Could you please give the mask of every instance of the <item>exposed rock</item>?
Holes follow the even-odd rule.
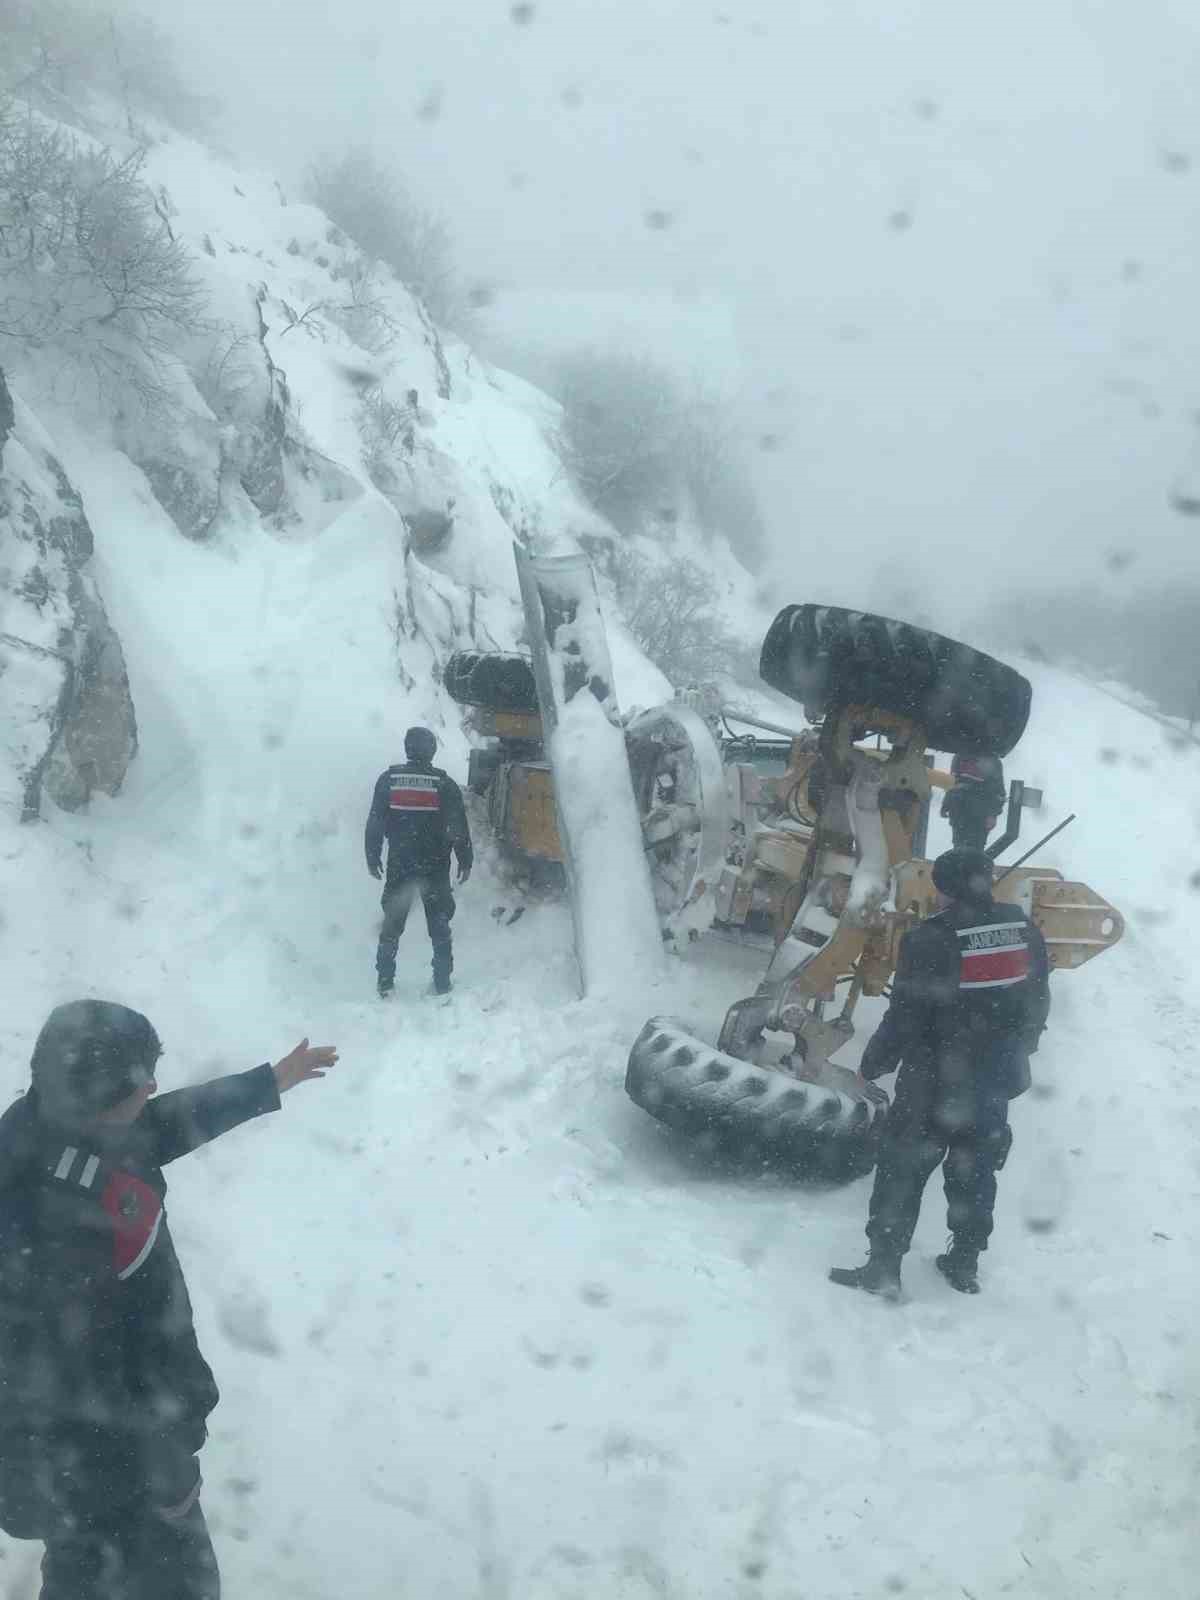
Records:
[[[115,441],[126,456],[140,468],[156,500],[184,538],[200,543],[212,537],[223,510],[222,483],[226,459],[221,425],[183,366],[170,374],[153,405],[132,405],[121,410],[115,419]]]
[[[281,404],[272,400],[264,413],[260,427],[249,436],[240,477],[241,486],[262,517],[269,519],[276,518],[287,511],[287,484],[284,469],[284,451],[287,437],[286,412]]]
[[[136,722],[121,645],[86,566],[93,549],[92,533],[80,499],[27,412],[15,405],[0,373],[0,694],[5,712],[0,720],[0,798],[21,805],[25,817],[37,816],[43,791],[62,807],[75,810],[86,803],[94,791],[117,794],[137,748]]]
[[[437,328],[424,305],[418,297],[414,297],[413,303],[420,317],[425,335],[425,341],[434,358],[437,374],[437,393],[441,399],[447,400],[451,397],[452,385],[451,375],[444,348]]]
[[[254,354],[251,372],[238,397],[238,406],[225,417],[236,437],[227,447],[227,466],[263,520],[278,531],[302,523],[314,534],[323,523],[315,502],[335,508],[359,497],[363,490],[353,475],[312,447],[295,413],[285,371],[273,361],[267,343],[268,326],[263,312],[268,292],[261,286],[254,295],[256,338],[248,343]]]
[[[420,556],[437,552],[448,544],[454,528],[454,520],[451,509],[443,510],[424,508],[404,514],[403,520],[408,531],[411,549]]]
[[[267,327],[261,307],[266,294],[264,289],[255,299],[259,353],[265,371],[267,388],[260,415],[245,438],[240,479],[242,488],[263,517],[275,519],[286,512],[288,498],[284,459],[287,442],[287,423],[290,398],[285,376],[270,357],[266,342]]]
[[[53,743],[43,774],[43,787],[57,805],[68,810],[81,808],[97,790],[112,796],[118,793],[137,748],[137,728],[122,647],[90,580],[81,580],[76,605],[76,634],[77,656],[73,687],[59,738]]]
[[[212,532],[221,508],[219,467],[211,478],[201,478],[191,463],[159,457],[144,457],[132,450],[130,454],[142,470],[156,499],[178,529],[186,537],[195,541],[204,541]]]
[[[4,374],[0,370],[0,456],[14,425],[14,407]]]

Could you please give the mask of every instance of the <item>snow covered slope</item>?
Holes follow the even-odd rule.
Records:
[[[455,921],[460,988],[447,1008],[423,998],[429,953],[418,927],[405,936],[395,1002],[381,1007],[371,992],[378,889],[363,870],[361,831],[372,782],[410,720],[431,721],[461,777],[465,743],[431,673],[440,640],[457,632],[511,643],[517,616],[505,584],[511,491],[555,534],[581,516],[541,435],[536,396],[450,352],[451,397],[439,398],[434,350],[414,381],[433,434],[424,468],[473,531],[435,564],[406,555],[394,505],[353,466],[355,390],[338,371],[339,347],[294,330],[278,346],[310,445],[346,472],[355,489],[274,528],[236,498],[215,540],[182,538],[129,458],[54,415],[54,440],[96,532],[95,572],[126,654],[141,748],[121,796],[26,827],[0,816],[5,895],[0,944],[10,1002],[0,1016],[0,1083],[15,1094],[44,1013],[72,995],[102,994],[146,1009],[165,1040],[164,1087],[279,1057],[303,1032],[343,1052],[333,1078],[295,1092],[278,1118],[240,1131],[173,1169],[170,1216],[223,1396],[205,1458],[206,1495],[231,1600],[423,1600],[434,1594],[502,1600],[848,1600],[858,1596],[1193,1599],[1197,1399],[1194,1329],[1200,992],[1191,957],[1200,751],[1075,679],[1033,667],[1036,710],[1011,770],[1048,791],[1047,822],[1080,811],[1045,859],[1090,882],[1129,916],[1125,943],[1080,973],[1056,979],[1053,1025],[1036,1063],[1040,1090],[1019,1103],[982,1298],[954,1297],[929,1264],[944,1235],[933,1185],[897,1309],[829,1286],[826,1266],[859,1259],[868,1184],[826,1192],[715,1170],[631,1106],[620,1089],[628,1044],[651,1011],[687,1014],[711,1029],[759,972],[751,957],[705,940],[660,983],[599,1004],[575,1000],[566,907],[537,905],[511,928],[490,916],[506,895],[486,851]],[[189,147],[187,186],[214,237],[234,202],[219,171]],[[30,1592],[33,1549],[3,1549],[12,1593]],[[243,183],[246,239],[279,197]],[[254,276],[242,250],[210,258]],[[306,273],[283,249],[270,271]]]
[[[128,570],[110,553],[106,580],[139,707],[143,751],[124,795],[79,817],[3,832],[6,893],[4,1071],[12,1093],[45,1010],[71,993],[111,994],[147,1009],[167,1043],[163,1082],[184,1082],[282,1053],[302,1031],[342,1047],[336,1078],[292,1097],[279,1119],[235,1134],[174,1172],[171,1215],[224,1393],[205,1470],[230,1596],[426,1595],[929,1596],[1192,1595],[1187,1558],[1196,1417],[1192,1322],[1200,994],[1187,957],[1200,756],[1146,718],[1067,678],[1039,671],[1033,724],[1012,769],[1047,788],[1053,811],[1081,810],[1049,860],[1089,880],[1130,914],[1127,941],[1086,971],[1056,980],[1055,1022],[1037,1062],[1040,1094],[1020,1103],[983,1298],[951,1297],[927,1261],[942,1238],[939,1196],[931,1192],[899,1310],[830,1287],[825,1266],[858,1257],[867,1185],[826,1193],[711,1171],[622,1097],[627,1043],[650,1010],[677,1010],[715,1023],[756,971],[745,955],[706,944],[658,990],[598,1008],[573,1000],[566,909],[549,904],[500,929],[488,914],[505,896],[485,865],[460,898],[459,992],[448,1010],[422,999],[426,956],[419,934],[403,948],[399,1000],[382,1009],[369,993],[376,889],[362,870],[358,835],[370,780],[397,722],[382,630],[364,630],[388,536],[363,506],[345,515],[336,550],[270,544],[239,556],[237,583],[211,555],[146,524],[156,554]],[[136,515],[126,484],[80,476],[96,528]]]

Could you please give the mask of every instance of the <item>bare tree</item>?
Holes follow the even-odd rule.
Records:
[[[354,148],[319,161],[309,173],[308,194],[343,234],[348,236],[368,258],[388,266],[423,303],[436,321],[452,326],[462,314],[462,299],[456,283],[450,234],[444,221],[415,203],[398,177],[378,162],[365,148]]]
[[[141,180],[142,152],[122,158],[83,145],[29,111],[21,113],[11,104],[0,107],[0,337],[30,348],[54,346],[73,364],[90,368],[100,380],[123,372],[141,386],[180,336],[198,331],[203,321],[203,296],[181,245],[175,241],[150,189]]]
[[[255,338],[228,325],[218,325],[213,328],[213,340],[203,364],[193,369],[193,380],[198,391],[216,418],[224,422],[232,421],[243,422],[262,406],[262,392],[265,382],[261,347]]]
[[[377,355],[383,354],[394,345],[400,330],[390,310],[379,279],[379,264],[357,253],[339,274],[346,286],[346,299],[327,302],[326,315],[336,324],[361,348]]]

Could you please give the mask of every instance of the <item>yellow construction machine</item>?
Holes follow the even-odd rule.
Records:
[[[933,789],[956,790],[956,774],[931,770],[929,750],[950,753],[958,766],[997,764],[1019,741],[1029,715],[1032,687],[1016,670],[978,651],[909,624],[840,608],[805,605],[784,608],[764,640],[759,672],[766,683],[802,703],[814,731],[795,743],[784,775],[750,787],[762,821],[734,850],[717,909],[748,907],[765,879],[775,924],[775,949],[757,993],[731,1006],[714,1048],[673,1018],[652,1018],[632,1047],[626,1089],[638,1104],[664,1122],[831,1177],[853,1176],[871,1166],[886,1109],[854,1073],[831,1059],[854,1035],[853,1015],[861,997],[887,995],[902,934],[937,909],[930,864],[921,847]],[[996,897],[1021,906],[1046,936],[1052,969],[1073,970],[1114,944],[1124,931],[1121,914],[1085,884],[1067,881],[1054,869],[1018,865],[997,868]],[[988,851],[993,860],[1014,842],[1029,794],[1015,782],[1008,795],[1008,825]]]
[[[873,614],[811,604],[785,607],[763,642],[759,673],[766,685],[804,707],[803,726],[791,729],[697,693],[624,719],[625,746],[653,896],[665,938],[685,943],[712,933],[762,945],[770,960],[756,992],[731,1006],[714,1046],[677,1018],[654,1017],[631,1049],[625,1087],[636,1103],[658,1119],[728,1146],[833,1178],[869,1170],[887,1109],[853,1071],[831,1059],[853,1037],[855,1009],[863,996],[887,996],[902,934],[937,908],[925,843],[931,800],[941,791],[957,842],[982,847],[1003,813],[1006,826],[986,849],[995,861],[1017,841],[1024,812],[1040,798],[1018,781],[1004,789],[1000,761],[1018,744],[1030,712],[1032,686],[1010,666],[939,634]],[[568,869],[547,746],[542,741],[543,693],[528,657],[464,654],[452,658],[444,680],[453,697],[474,708],[475,730],[488,741],[472,755],[470,786],[486,796],[491,826],[509,854],[530,869]],[[996,897],[1021,906],[1046,936],[1052,969],[1073,970],[1115,944],[1123,932],[1122,915],[1091,888],[1022,859],[996,868]],[[542,620],[527,601],[530,637],[544,648]],[[948,772],[935,765],[933,752],[952,757]],[[544,670],[542,686],[563,676]]]

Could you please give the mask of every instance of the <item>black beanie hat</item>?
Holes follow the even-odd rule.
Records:
[[[970,848],[956,848],[942,854],[933,864],[932,879],[935,887],[952,900],[974,902],[991,901],[994,880],[993,863],[984,851]]]
[[[431,730],[422,726],[415,726],[408,729],[404,741],[406,754],[410,760],[431,760],[436,752],[438,743],[436,736]]]
[[[147,1017],[123,1005],[107,1001],[81,1000],[58,1006],[46,1021],[35,1045],[31,1062],[32,1082],[48,1120],[76,1126],[107,1110],[152,1079],[162,1044]]]

